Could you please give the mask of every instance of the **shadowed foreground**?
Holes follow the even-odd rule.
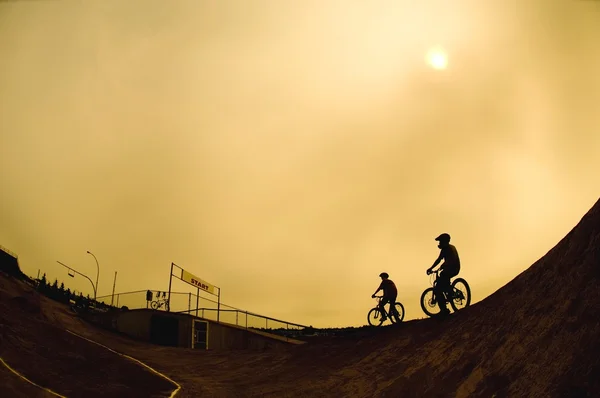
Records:
[[[117,396],[142,397],[168,397],[176,387],[171,383],[160,377],[106,349],[86,341],[65,331],[64,325],[57,322],[57,317],[70,317],[66,307],[37,294],[32,288],[24,283],[4,276],[0,278],[0,357],[13,369],[28,379],[59,394],[69,397]],[[4,365],[0,363],[0,397],[45,397],[56,396],[35,387],[8,370]]]
[[[54,390],[72,396],[85,395],[89,397],[119,396],[95,389],[103,379],[110,385],[128,384],[145,397],[153,382],[158,389],[173,390],[171,386],[127,365],[112,361],[98,349],[82,344],[55,330],[43,333],[44,339],[58,351],[71,346],[71,355],[78,365],[61,369],[61,381],[48,376],[49,369],[56,369],[65,354],[50,354],[36,346],[42,335],[38,327],[43,318],[144,361],[181,384],[182,390],[178,397],[217,396],[312,396],[466,397],[473,396],[591,397],[600,395],[600,292],[598,285],[600,274],[600,200],[570,233],[542,258],[504,287],[486,299],[443,320],[429,319],[408,322],[398,327],[362,330],[345,337],[328,338],[278,351],[198,351],[150,346],[90,326],[75,317],[61,305],[39,296],[13,280],[0,279],[2,292],[2,340],[0,355],[19,363],[24,372],[42,378],[38,381],[49,387],[71,382],[68,389]],[[7,312],[7,297],[23,303],[21,308]],[[25,300],[39,300],[40,313],[31,313]],[[20,325],[21,337],[11,336],[14,325]],[[6,329],[11,337],[7,347]],[[99,367],[104,372],[101,378],[97,374]],[[78,381],[85,378],[89,386]],[[36,357],[36,365],[28,365]]]

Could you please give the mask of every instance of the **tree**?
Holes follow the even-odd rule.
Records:
[[[45,272],[40,280],[40,282],[38,288],[41,293],[46,294],[48,286]]]

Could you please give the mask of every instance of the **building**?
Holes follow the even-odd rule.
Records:
[[[257,349],[278,348],[292,344],[303,344],[303,341],[281,336],[227,323],[202,318],[187,314],[166,312],[149,309],[135,309],[133,310],[119,310],[87,315],[86,319],[113,331],[124,334],[138,340],[160,345],[206,350],[243,349]]]

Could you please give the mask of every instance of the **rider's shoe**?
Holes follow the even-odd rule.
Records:
[[[439,315],[442,316],[446,316],[450,314],[450,310],[449,312],[448,308],[444,307],[442,308],[441,309]]]

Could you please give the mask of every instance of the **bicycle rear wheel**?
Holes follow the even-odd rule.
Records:
[[[394,303],[394,307],[396,314],[391,314],[390,319],[391,323],[399,323],[403,321],[405,315],[405,311],[403,305],[399,302]]]
[[[151,304],[151,308],[156,310],[156,308],[157,310],[159,306],[157,301],[152,301]]]
[[[453,281],[451,289],[452,294],[452,298],[449,302],[454,312],[469,306],[471,301],[471,293],[470,288],[467,282],[462,278],[458,278]]]
[[[377,308],[378,307],[374,308],[369,311],[367,319],[370,326],[380,326],[383,322],[381,311]]]

